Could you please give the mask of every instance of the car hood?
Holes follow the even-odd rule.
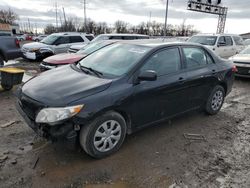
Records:
[[[85,57],[87,56],[83,54],[75,54],[63,53],[65,54],[60,54],[52,56],[49,57],[43,60],[45,62],[51,64],[72,64],[80,60]]]
[[[113,80],[98,78],[94,76],[85,74],[84,72],[75,70],[69,65],[69,66],[59,68],[45,72],[25,83],[22,88],[22,93],[27,96],[37,101],[42,103],[47,106],[52,107],[61,107],[66,106],[75,101],[103,91],[109,87]]]
[[[24,48],[28,49],[39,48],[47,47],[49,46],[43,43],[37,42],[31,42],[33,43],[24,44],[23,47]]]
[[[236,61],[241,62],[250,63],[250,54],[238,54],[234,56],[230,59],[233,61],[238,62]]]
[[[81,44],[77,45],[73,45],[69,48],[74,49],[75,49],[79,50],[87,45],[88,44]]]

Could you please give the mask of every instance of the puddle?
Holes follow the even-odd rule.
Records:
[[[126,182],[121,181],[117,181],[119,182],[115,182],[110,184],[90,184],[83,187],[87,188],[136,188],[137,186],[131,184]]]

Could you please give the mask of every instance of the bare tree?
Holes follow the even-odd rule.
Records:
[[[44,30],[44,33],[47,34],[51,34],[56,32],[56,27],[55,27],[51,24],[50,24],[46,26]]]
[[[18,15],[10,9],[6,10],[0,10],[0,23],[9,24],[14,24],[15,21],[18,20]]]
[[[128,23],[127,23],[123,21],[117,20],[119,21],[116,21],[114,25],[115,25],[116,32],[119,33],[127,33],[128,31]]]

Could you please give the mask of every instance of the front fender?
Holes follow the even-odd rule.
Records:
[[[50,48],[46,47],[47,48],[40,48],[39,52],[42,54],[54,54],[54,50]]]

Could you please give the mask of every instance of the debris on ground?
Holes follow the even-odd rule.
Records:
[[[184,138],[185,138],[191,141],[206,141],[206,140],[205,136],[200,134],[195,134],[185,133],[183,134]]]
[[[17,159],[13,159],[9,162],[14,165],[17,164]]]
[[[40,175],[42,176],[40,177],[45,176],[45,172],[43,170]]]
[[[35,169],[37,165],[40,158],[38,157],[37,157],[32,167],[32,169]]]
[[[11,121],[6,123],[2,125],[1,124],[1,128],[6,128],[16,123],[18,121]]]
[[[230,128],[225,126],[226,127],[222,127],[222,129],[224,129],[233,134],[236,134],[236,130],[234,130]]]
[[[9,158],[8,157],[7,155],[3,155],[1,156],[0,157],[0,163],[2,163]]]
[[[4,155],[9,154],[9,151],[7,150],[2,153]]]

